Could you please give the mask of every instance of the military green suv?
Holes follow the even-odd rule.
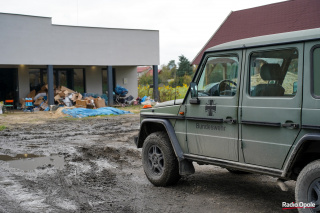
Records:
[[[296,180],[296,202],[314,203],[315,208],[304,209],[300,211],[320,211],[320,28],[314,29],[256,37],[231,42],[212,47],[205,52],[184,99],[161,103],[151,108],[141,110],[141,124],[139,134],[135,141],[138,148],[142,148],[142,160],[145,173],[150,182],[156,186],[165,186],[176,183],[182,175],[194,174],[194,167],[192,163],[217,165],[226,168],[231,172],[238,173],[242,172],[257,173],[278,177],[278,184],[285,190],[285,180]]]

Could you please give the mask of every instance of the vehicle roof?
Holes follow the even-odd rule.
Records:
[[[210,48],[206,50],[206,52],[219,51],[223,50],[238,49],[253,47],[261,46],[265,46],[275,44],[290,43],[300,41],[302,41],[320,39],[320,28],[314,28],[316,29],[312,29],[297,31],[283,33],[267,35],[263,36],[254,37],[238,40],[233,41],[221,44]]]

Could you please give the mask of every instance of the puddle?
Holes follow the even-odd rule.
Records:
[[[40,155],[28,154],[19,154],[15,156],[14,157],[6,155],[0,155],[0,160],[5,161],[19,160],[22,159],[31,158],[44,157]]]
[[[64,157],[62,156],[57,155],[51,156],[45,156],[30,154],[19,154],[13,157],[6,155],[0,155],[0,160],[9,162],[9,166],[15,168],[20,169],[24,171],[28,171],[33,170],[37,168],[54,167],[58,169],[62,169],[64,166]]]

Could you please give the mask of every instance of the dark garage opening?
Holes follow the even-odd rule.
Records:
[[[0,68],[0,101],[10,100],[14,100],[14,105],[17,105],[19,96],[18,93],[19,89],[18,88],[18,69],[14,68]]]

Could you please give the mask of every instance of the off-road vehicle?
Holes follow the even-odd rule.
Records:
[[[258,173],[277,177],[280,186],[285,189],[285,180],[296,180],[296,202],[315,203],[315,208],[301,209],[303,211],[320,212],[320,28],[308,30],[284,33],[251,38],[226,43],[208,49],[204,54],[184,99],[171,101],[158,104],[151,108],[141,110],[141,124],[139,134],[135,141],[138,148],[142,148],[142,160],[145,173],[150,182],[156,186],[165,186],[176,183],[182,175],[194,174],[194,167],[192,163],[217,165],[225,168],[232,172],[241,172]]]

